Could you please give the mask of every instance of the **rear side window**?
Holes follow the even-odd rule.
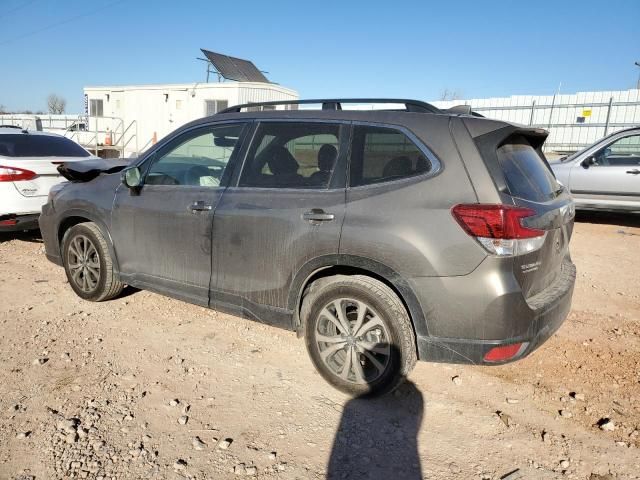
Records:
[[[249,187],[278,188],[314,188],[327,189],[335,168],[338,156],[340,132],[340,125],[325,123],[293,123],[265,122],[260,125],[254,137],[240,180],[240,186]]]
[[[557,196],[560,186],[538,151],[532,147],[524,136],[515,136],[507,143],[498,148],[497,153],[498,161],[504,174],[509,191],[512,196],[531,201],[542,202],[550,200]]]
[[[4,134],[0,136],[0,155],[10,157],[90,157],[89,153],[73,141],[63,137],[23,134]]]
[[[429,172],[432,168],[431,164],[422,151],[403,132],[388,128],[368,126],[355,126],[350,164],[350,182],[351,186],[367,185],[420,175]]]

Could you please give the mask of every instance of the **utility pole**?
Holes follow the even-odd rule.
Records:
[[[639,72],[637,83],[637,89],[639,89],[640,91],[640,74]],[[635,64],[636,66],[640,68],[640,62],[636,61]]]

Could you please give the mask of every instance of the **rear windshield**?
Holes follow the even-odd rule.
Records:
[[[512,196],[531,201],[541,202],[551,200],[557,196],[561,187],[541,156],[529,143],[525,137],[517,136],[497,149],[497,157],[506,179],[507,185]]]
[[[0,156],[11,157],[89,157],[89,153],[73,141],[63,137],[48,136],[42,135],[21,134],[4,134],[0,135]]]

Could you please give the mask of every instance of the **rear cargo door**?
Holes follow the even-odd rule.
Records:
[[[514,257],[514,272],[527,298],[535,295],[554,283],[562,270],[563,261],[569,256],[569,243],[572,233],[575,210],[571,196],[556,180],[543,155],[539,139],[529,138],[525,135],[516,134],[510,137],[497,148],[497,162],[503,174],[506,185],[506,196],[516,205],[531,209],[535,214],[521,222],[526,226],[546,231],[545,241],[541,248],[532,252]]]

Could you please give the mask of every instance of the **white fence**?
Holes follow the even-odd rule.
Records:
[[[546,129],[551,132],[545,146],[546,151],[572,152],[591,144],[605,135],[624,128],[640,125],[640,89],[622,91],[582,92],[574,94],[563,94],[547,96],[516,96],[495,98],[430,102],[440,108],[449,108],[459,104],[471,105],[472,109],[487,117]]]

